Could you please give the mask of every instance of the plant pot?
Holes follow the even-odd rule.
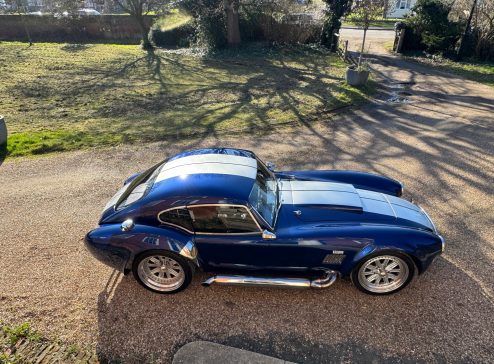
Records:
[[[0,114],[0,146],[7,142],[7,130],[4,118]]]
[[[350,68],[347,68],[346,73],[346,81],[349,85],[354,86],[358,86],[363,85],[367,82],[369,75],[369,71],[365,70],[358,70]]]

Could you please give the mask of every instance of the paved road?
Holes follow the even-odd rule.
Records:
[[[318,124],[266,135],[220,136],[135,147],[71,153],[58,156],[4,163],[0,168],[0,319],[19,322],[28,320],[45,333],[64,340],[97,345],[101,357],[118,357],[128,362],[169,360],[179,347],[190,341],[206,340],[254,351],[295,362],[418,362],[494,362],[494,241],[494,119],[494,89],[386,56],[373,56],[373,68],[384,81],[378,101],[359,110],[344,113]],[[446,239],[447,249],[428,272],[399,294],[387,297],[371,297],[358,292],[349,282],[342,281],[325,291],[280,290],[213,286],[207,289],[200,286],[200,274],[187,291],[171,296],[159,296],[145,291],[130,277],[123,277],[97,262],[83,249],[80,239],[96,222],[102,206],[118,187],[124,177],[180,150],[214,145],[233,146],[255,150],[264,159],[276,162],[280,169],[311,168],[344,168],[364,170],[391,176],[405,182],[407,198],[411,196],[429,212]],[[384,101],[399,96],[404,103]]]
[[[373,29],[367,31],[366,42],[364,48],[364,58],[366,54],[386,54],[383,46],[386,43],[393,43],[395,34],[394,30],[371,30]],[[342,28],[340,32],[341,39],[340,37],[341,43],[348,39],[349,43],[349,49],[353,51],[360,51],[363,34],[363,30],[359,29]]]

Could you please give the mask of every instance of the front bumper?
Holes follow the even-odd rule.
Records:
[[[122,272],[125,272],[131,253],[127,249],[113,246],[105,242],[97,241],[91,237],[91,231],[85,237],[84,241],[85,245],[88,250],[96,259],[105,264],[109,266]]]

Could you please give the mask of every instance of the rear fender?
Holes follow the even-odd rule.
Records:
[[[145,225],[136,224],[130,231],[122,231],[121,224],[105,224],[88,233],[87,237],[94,246],[103,246],[109,250],[127,251],[128,260],[125,265],[126,270],[131,268],[135,257],[144,252],[150,250],[163,250],[172,252],[180,255],[186,258],[195,266],[199,266],[197,250],[190,235],[184,234],[169,228],[158,228]]]

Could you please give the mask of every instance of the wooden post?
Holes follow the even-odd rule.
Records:
[[[395,52],[397,53],[401,53],[402,48],[405,36],[406,29],[404,28],[405,29],[401,29],[400,34],[398,40],[398,42],[396,46]]]
[[[344,60],[347,61],[348,47],[348,40],[345,40],[344,52],[343,56],[344,54]]]
[[[332,52],[337,52],[339,50],[339,46],[340,34],[338,33],[333,33],[331,49]]]

